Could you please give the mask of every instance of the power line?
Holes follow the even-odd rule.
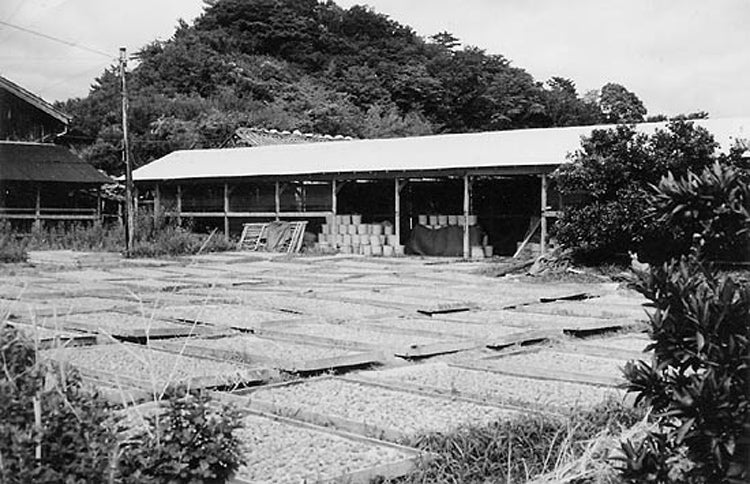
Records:
[[[0,19],[0,24],[17,30],[26,33],[33,35],[52,41],[100,55],[108,58],[113,60],[114,56],[108,53],[70,41],[49,35],[23,27],[1,20]]]

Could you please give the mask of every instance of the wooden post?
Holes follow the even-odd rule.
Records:
[[[332,234],[338,234],[338,229],[336,220],[337,210],[337,182],[334,178],[332,181],[332,188],[331,192],[332,202]]]
[[[128,121],[128,98],[126,80],[126,71],[127,59],[126,48],[120,47],[119,70],[121,81],[121,100],[122,122],[123,141],[122,152],[122,157],[125,168],[125,186],[126,234],[126,253],[129,253],[133,246],[135,238],[135,217],[137,198],[135,204],[133,198],[133,189],[132,168],[129,150]]]
[[[161,199],[160,186],[158,181],[155,186],[154,193],[154,200],[153,211],[154,223],[156,224],[160,215],[161,209]]]
[[[546,215],[547,211],[547,178],[546,174],[541,174],[541,212],[540,255],[546,254],[547,234],[547,219]]]
[[[463,202],[464,222],[463,245],[463,255],[464,259],[470,259],[470,229],[469,225],[470,205],[470,181],[469,176],[467,173],[464,177],[464,198]]]
[[[276,221],[280,221],[280,186],[279,181],[275,182],[275,211]]]
[[[97,188],[96,210],[96,215],[99,222],[103,224],[104,223],[102,209],[102,205],[101,188]]]
[[[223,209],[224,215],[224,227],[225,239],[229,240],[230,235],[229,230],[230,229],[229,224],[229,219],[228,215],[229,209],[229,187],[228,183],[224,183],[224,202]]]
[[[394,178],[394,233],[399,244],[401,244],[401,223],[400,225],[401,215],[400,186],[400,182],[398,178]]]
[[[182,223],[182,191],[181,186],[179,183],[176,187],[176,203],[177,219],[177,223],[180,227]]]
[[[36,187],[35,210],[35,224],[40,227],[41,221],[41,192],[40,185],[36,183]]]
[[[133,215],[134,217],[138,214],[139,210],[139,192],[137,187],[134,187],[133,192]]]

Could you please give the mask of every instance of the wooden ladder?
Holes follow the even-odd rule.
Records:
[[[243,225],[243,231],[237,249],[242,250],[258,251],[266,248],[268,223],[248,223]],[[295,222],[288,222],[292,228],[292,233],[290,237],[283,242],[277,250],[278,252],[295,253],[300,251],[304,238],[305,229],[308,223],[307,221],[299,221]]]
[[[265,247],[266,234],[266,230],[268,226],[268,223],[247,223],[243,225],[243,231],[237,247],[238,250],[246,250],[257,251]]]

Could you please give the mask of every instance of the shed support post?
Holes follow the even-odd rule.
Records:
[[[399,245],[401,243],[401,209],[400,190],[401,188],[399,179],[395,177],[394,182],[394,233]]]
[[[41,224],[41,192],[40,185],[36,183],[35,208],[35,224],[38,228]]]
[[[280,221],[280,185],[278,181],[276,181],[274,187],[275,185],[275,213],[276,221]]]
[[[139,191],[137,185],[133,190],[133,205],[134,209],[133,211],[134,221],[137,216],[139,212]]]
[[[159,217],[161,213],[161,200],[160,185],[157,181],[154,191],[154,196],[153,215],[155,225],[158,221]]]
[[[179,183],[176,187],[176,204],[177,218],[177,222],[178,226],[182,226],[182,189]]]
[[[331,188],[331,193],[332,221],[332,225],[331,234],[338,234],[337,219],[337,181],[333,178]]]
[[[229,210],[229,187],[228,183],[224,183],[224,202],[223,207],[224,227],[224,231],[225,239],[229,241],[230,233],[229,218],[228,214]]]
[[[470,206],[470,198],[471,194],[470,189],[470,178],[467,173],[464,177],[463,211],[464,220],[463,235],[463,259],[470,259],[470,228],[469,224]]]
[[[540,255],[545,255],[547,248],[547,229],[548,231],[547,222],[547,175],[542,173],[541,178],[541,215],[540,222],[541,220],[540,241]]]
[[[96,193],[97,197],[96,202],[96,216],[98,221],[103,224],[104,222],[102,210],[102,204],[101,187],[98,187]]]

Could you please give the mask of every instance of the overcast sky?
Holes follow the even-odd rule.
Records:
[[[750,116],[750,0],[370,0],[366,1],[336,0],[343,7],[365,3],[403,24],[411,25],[423,37],[447,30],[466,43],[503,55],[541,81],[557,75],[574,79],[580,92],[598,88],[608,82],[619,82],[637,94],[651,113],[677,114],[705,109],[714,117]],[[0,0],[0,20],[110,54],[110,57],[36,37],[0,24],[0,74],[51,101],[86,95],[93,79],[115,60],[120,45],[134,51],[153,39],[169,39],[179,18],[190,21],[202,12],[202,0]]]

